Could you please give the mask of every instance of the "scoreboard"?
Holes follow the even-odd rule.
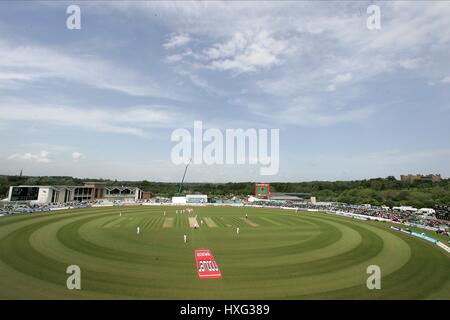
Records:
[[[12,187],[11,196],[10,201],[34,201],[38,200],[39,191],[40,187]]]
[[[265,198],[269,199],[270,197],[270,184],[255,184],[255,197],[258,198]]]

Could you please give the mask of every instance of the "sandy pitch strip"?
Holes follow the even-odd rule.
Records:
[[[240,218],[243,220],[249,225],[253,227],[259,227],[259,225],[252,221],[247,218]]]
[[[192,228],[198,228],[199,226],[196,218],[194,217],[190,217],[188,218],[189,222],[189,226]]]
[[[165,220],[163,224],[163,228],[170,228],[172,227],[174,222],[174,218],[172,217],[170,218],[165,218]]]
[[[204,221],[208,227],[217,227],[216,223],[210,218],[208,217],[203,218]]]

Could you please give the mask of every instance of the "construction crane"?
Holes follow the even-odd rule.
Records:
[[[187,170],[192,159],[189,159],[189,161],[185,168],[185,170],[181,181],[179,187],[178,194],[181,194],[182,192],[184,180],[187,172]]]

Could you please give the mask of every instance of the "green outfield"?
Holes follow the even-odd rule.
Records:
[[[441,249],[430,243],[389,229],[389,224],[378,222],[367,222],[318,213],[310,213],[273,209],[211,207],[196,208],[193,215],[175,213],[176,207],[139,206],[73,210],[42,214],[22,215],[0,218],[0,299],[230,299],[450,299],[450,257]],[[194,249],[211,249],[222,274],[222,279],[199,279],[195,264]],[[380,265],[382,275],[381,290],[367,290],[366,283],[368,276],[366,270],[369,265]],[[68,290],[66,268],[70,265],[78,265],[81,269],[81,290]],[[188,218],[197,215],[200,228],[194,229],[190,227]],[[188,235],[188,244],[183,242],[183,234]],[[236,227],[240,227],[240,235],[236,234]],[[136,235],[137,225],[142,230]]]

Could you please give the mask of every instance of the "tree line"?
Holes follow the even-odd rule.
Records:
[[[418,182],[410,183],[402,182],[393,177],[362,180],[342,181],[280,182],[271,183],[271,192],[290,193],[309,193],[320,201],[335,201],[353,204],[363,204],[395,206],[402,205],[411,205],[417,207],[431,207],[437,204],[450,204],[450,179],[444,179],[439,182]],[[138,187],[145,191],[149,192],[154,196],[164,196],[169,197],[177,194],[180,183],[174,183],[142,181],[125,181],[98,179],[84,179],[62,176],[11,176],[1,175],[0,180],[0,194],[2,198],[6,198],[10,186],[17,185],[67,185],[71,186],[82,185],[87,182],[93,181],[104,182],[110,186],[123,186]],[[184,183],[183,194],[206,194],[210,197],[239,196],[254,194],[254,182],[245,182],[231,183]]]

